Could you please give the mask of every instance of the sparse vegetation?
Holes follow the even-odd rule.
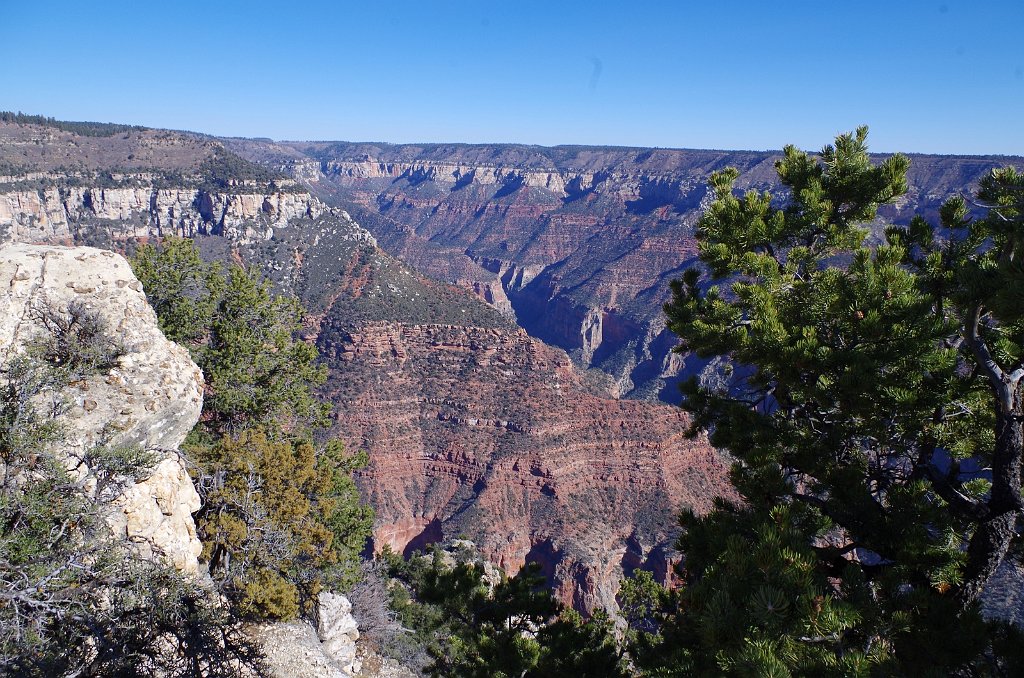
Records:
[[[199,169],[199,173],[201,177],[199,188],[208,192],[227,192],[248,185],[261,190],[265,189],[276,179],[281,179],[279,175],[262,166],[248,161],[225,149],[219,149],[212,156],[206,159]]]
[[[69,383],[111,370],[126,350],[111,337],[99,316],[74,303],[67,311],[48,307],[35,310],[47,333],[22,352],[6,351],[0,370],[0,671],[6,675],[43,676],[61,675],[112,676],[159,672],[169,676],[204,675],[235,675],[243,666],[260,675],[260,653],[209,596],[208,592],[167,566],[141,558],[124,540],[113,534],[105,519],[127,486],[146,477],[157,457],[136,447],[112,445],[110,440],[79,452],[64,445],[62,417],[70,407],[62,392]]]
[[[108,137],[129,132],[146,130],[146,127],[109,123],[62,121],[53,118],[40,115],[30,115],[19,112],[0,111],[0,122],[10,123],[22,125],[34,125],[53,128],[83,136],[96,137]]]

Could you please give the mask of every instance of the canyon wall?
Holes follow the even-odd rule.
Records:
[[[89,140],[89,158],[104,158],[145,146],[154,168],[102,175],[79,172],[63,174],[39,160],[38,171],[0,180],[0,230],[7,240],[56,243],[94,241],[120,250],[169,233],[193,237],[207,258],[258,264],[282,290],[295,293],[310,310],[304,336],[318,345],[331,371],[326,393],[336,405],[333,434],[369,453],[370,465],[356,481],[376,511],[375,545],[404,551],[463,535],[472,538],[489,558],[514,571],[530,560],[540,563],[562,599],[584,611],[612,605],[621,575],[642,566],[668,578],[679,507],[707,510],[714,495],[728,492],[725,463],[703,438],[686,439],[687,419],[675,408],[613,398],[618,387],[600,373],[580,371],[565,353],[529,336],[514,324],[502,277],[525,286],[537,270],[487,261],[498,273],[475,291],[493,304],[483,303],[473,292],[432,280],[378,248],[375,239],[346,213],[275,178],[265,187],[230,181],[215,189],[201,176],[172,183],[173,171],[190,164],[179,149],[217,149],[139,132],[141,141],[117,137],[107,146]],[[153,145],[163,138],[170,146],[168,163],[162,167]],[[599,318],[602,334],[612,333],[617,318]],[[471,261],[463,282],[469,287],[479,266]],[[81,281],[83,293],[110,285]]]
[[[225,193],[186,188],[156,188],[151,186],[112,188],[52,185],[45,188],[30,190],[18,187],[0,188],[0,241],[27,242],[78,242],[99,237],[109,242],[131,238],[178,236],[224,235],[233,239],[268,238],[273,228],[285,228],[290,220],[304,217],[315,218],[324,212],[324,205],[306,193]]]
[[[333,367],[327,393],[336,404],[337,429],[350,444],[374,451],[370,467],[361,474],[361,484],[379,516],[374,545],[404,552],[446,539],[466,537],[477,543],[486,558],[513,573],[529,561],[538,562],[561,598],[579,609],[614,608],[620,576],[640,566],[655,571],[664,580],[671,566],[675,514],[684,506],[701,513],[710,509],[713,497],[728,492],[724,462],[703,438],[686,438],[687,416],[676,407],[595,396],[564,352],[545,345],[520,330],[455,326],[376,323],[363,326],[342,341],[324,341],[322,347]]]
[[[661,308],[669,298],[669,282],[696,261],[695,226],[709,199],[705,185],[710,172],[732,165],[741,170],[738,187],[780,191],[773,168],[778,153],[692,150],[445,144],[397,145],[345,143],[288,143],[235,141],[228,144],[242,155],[289,172],[329,204],[342,206],[374,234],[383,248],[429,275],[465,287],[514,317],[532,335],[566,350],[579,365],[606,371],[620,396],[678,401],[678,380],[703,369],[702,361],[670,353],[676,338],[665,329]],[[980,177],[997,165],[1023,164],[1021,158],[911,155],[910,191],[893,206],[884,208],[875,227],[886,221],[905,223],[917,212],[932,219],[942,201],[957,193],[970,194]]]
[[[369,451],[370,466],[358,474],[357,483],[378,514],[373,546],[405,552],[463,536],[477,543],[485,557],[514,573],[526,562],[538,562],[562,600],[584,611],[614,606],[620,578],[639,566],[654,571],[664,582],[670,575],[678,509],[709,510],[713,497],[728,494],[727,461],[701,437],[687,438],[688,417],[678,407],[613,398],[613,385],[600,373],[581,371],[563,350],[548,346],[514,325],[505,315],[463,291],[427,279],[373,245],[350,220],[296,222],[270,241],[238,247],[242,259],[259,261],[280,286],[296,291],[310,310],[306,335],[315,340],[330,370],[325,393],[335,405],[333,432],[351,448]]]

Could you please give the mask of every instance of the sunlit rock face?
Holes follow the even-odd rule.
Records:
[[[199,497],[176,451],[199,418],[202,406],[202,374],[185,349],[166,339],[158,328],[156,317],[125,258],[112,252],[84,247],[12,245],[0,247],[0,361],[5,360],[45,332],[39,320],[39,308],[65,313],[69,304],[79,303],[105,320],[110,335],[125,345],[127,352],[112,371],[70,385],[64,392],[71,408],[61,416],[66,435],[63,443],[67,456],[107,439],[113,444],[137,444],[160,453],[160,460],[147,479],[128,488],[117,502],[117,509],[108,518],[113,530],[131,541],[148,557],[162,557],[184,572],[197,573],[201,548],[191,514],[200,508]]]
[[[225,235],[234,239],[267,239],[275,227],[285,227],[290,219],[319,216],[324,210],[323,205],[306,193],[217,193],[185,188],[158,189],[152,188],[51,187],[40,191],[0,191],[0,233],[7,241],[37,243],[73,243],[83,238],[101,235],[110,241],[134,238],[169,236]]]

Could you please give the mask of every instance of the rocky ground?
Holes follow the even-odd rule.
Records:
[[[274,678],[414,678],[416,674],[394,660],[377,653],[369,643],[360,640],[357,621],[351,616],[352,606],[345,596],[327,593],[321,595],[317,630],[305,621],[258,625],[251,628],[250,632],[262,642],[269,667]]]

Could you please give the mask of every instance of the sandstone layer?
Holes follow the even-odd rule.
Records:
[[[108,374],[95,376],[69,386],[64,394],[72,407],[61,419],[66,431],[65,451],[70,458],[75,452],[108,440],[110,444],[135,444],[160,452],[161,458],[147,479],[128,488],[118,502],[118,510],[109,517],[112,527],[151,557],[162,556],[183,572],[197,573],[200,548],[191,514],[200,508],[198,495],[176,451],[199,417],[202,405],[202,374],[185,349],[164,338],[140,285],[124,258],[112,252],[83,247],[73,248],[46,246],[11,245],[0,248],[0,363],[44,332],[37,315],[41,308],[66,313],[69,303],[78,302],[104,319],[111,334],[125,345],[127,352]]]

